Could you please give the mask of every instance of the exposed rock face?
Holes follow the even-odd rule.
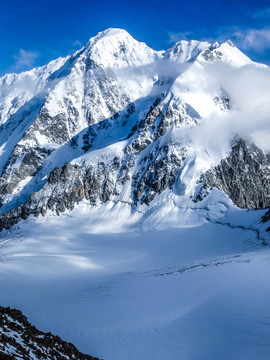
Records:
[[[100,161],[86,168],[76,164],[67,163],[61,168],[57,167],[51,171],[47,182],[40,191],[31,195],[26,202],[5,213],[0,216],[0,228],[4,228],[8,229],[14,225],[22,219],[26,219],[31,215],[37,216],[46,214],[48,210],[56,212],[58,215],[67,210],[73,210],[75,205],[85,200],[92,205],[98,205],[105,203],[109,200],[116,201],[121,197],[125,183],[131,183],[132,190],[130,203],[139,204],[137,203],[149,205],[156,195],[167,189],[172,189],[177,174],[182,164],[182,159],[185,153],[185,148],[181,148],[177,151],[172,151],[169,146],[164,146],[160,148],[158,146],[140,160],[135,168],[136,158],[133,154],[127,154],[123,160],[115,156],[111,161],[107,163]]]
[[[70,343],[64,341],[58,336],[53,335],[50,333],[44,333],[40,331],[34,326],[29,323],[24,315],[19,310],[2,307],[0,307],[0,358],[4,360],[33,360],[37,359],[56,360],[72,359],[77,360],[98,360],[97,358],[81,353]]]
[[[203,178],[204,183],[210,187],[215,187],[220,190],[225,192],[236,205],[241,208],[264,208],[270,206],[270,154],[266,155],[259,148],[254,145],[247,145],[242,139],[233,146],[231,153],[227,158],[223,159],[219,165],[206,172]]]
[[[270,207],[268,210],[262,218],[262,223],[266,223],[268,222],[269,224],[270,220]],[[268,232],[270,232],[270,226],[265,230]]]
[[[156,195],[167,189],[172,189],[177,174],[182,164],[181,157],[174,154],[168,146],[165,146],[160,149],[156,148],[147,156],[142,159],[139,164],[139,171],[136,171],[132,178],[133,194],[134,204],[140,203],[149,205]]]
[[[40,191],[31,195],[26,202],[3,214],[0,218],[0,227],[9,229],[21,219],[25,219],[31,215],[37,216],[41,215],[45,215],[48,210],[55,211],[58,215],[66,210],[73,210],[75,205],[79,203],[84,199],[89,201],[90,204],[95,205],[106,202],[112,194],[115,186],[114,173],[119,167],[119,163],[116,157],[112,163],[108,165],[103,162],[99,162],[95,167],[91,166],[86,170],[81,166],[67,163],[61,168],[57,167],[49,175],[48,181]]]
[[[15,148],[10,158],[3,175],[0,179],[0,194],[3,196],[11,193],[15,190],[19,183],[30,177],[35,176],[42,167],[43,161],[49,156],[51,152],[49,149],[38,147],[38,146],[27,149],[19,145],[15,147]]]

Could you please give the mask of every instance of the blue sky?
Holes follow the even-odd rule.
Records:
[[[169,47],[175,42],[182,39],[192,39],[216,41],[224,41],[231,38],[237,46],[254,60],[270,64],[270,0],[241,0],[237,1],[229,0],[224,1],[186,0],[175,1],[171,0],[118,1],[78,0],[73,1],[55,0],[27,0],[23,1],[19,0],[8,1],[0,0],[0,11],[1,15],[0,28],[1,51],[0,64],[0,75],[10,72],[18,72],[45,64],[54,58],[72,53],[83,45],[98,32],[110,27],[124,28],[137,40],[143,41],[156,50],[165,49]]]

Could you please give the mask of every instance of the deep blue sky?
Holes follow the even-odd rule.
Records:
[[[124,28],[135,38],[158,50],[167,48],[180,39],[216,40],[220,41],[231,38],[237,46],[254,60],[270,64],[270,0],[241,0],[237,1],[229,0],[182,0],[178,1],[170,0],[119,1],[97,0],[65,0],[24,0],[0,0],[0,12],[1,16],[0,27],[1,52],[0,61],[0,75],[10,72],[17,72],[37,66],[42,65],[59,56],[64,56],[73,52],[83,45],[98,32],[110,27]]]

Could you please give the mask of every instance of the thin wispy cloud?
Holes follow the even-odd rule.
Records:
[[[270,26],[259,28],[252,28],[238,27],[234,26],[230,27],[227,27],[222,27],[215,29],[216,37],[202,36],[197,36],[193,32],[189,31],[183,32],[168,32],[169,44],[175,43],[181,40],[191,40],[191,39],[203,41],[208,41],[212,43],[216,41],[222,43],[230,39],[234,42],[236,46],[243,50],[252,51],[258,53],[266,51],[270,49]],[[202,29],[201,34],[205,34],[207,29]],[[270,15],[270,7],[269,9],[269,17]]]
[[[15,60],[15,69],[18,70],[25,68],[31,68],[34,66],[35,62],[39,55],[39,52],[37,51],[29,51],[22,49],[20,49],[18,55],[14,55],[13,57]]]
[[[78,47],[82,47],[83,45],[80,40],[76,39],[73,43],[72,41],[72,45],[71,43],[72,46],[77,48]]]
[[[270,29],[268,26],[267,28],[257,29],[250,29],[240,30],[236,31],[233,35],[233,37],[236,41],[238,45],[244,49],[251,50],[253,50],[257,52],[265,50],[270,48]]]
[[[169,43],[172,44],[182,40],[189,40],[189,39],[192,34],[190,31],[180,32],[170,32],[169,30],[168,35],[169,39]]]
[[[252,18],[257,19],[265,19],[270,18],[270,7],[266,8],[265,8],[257,10],[253,15],[252,13]]]

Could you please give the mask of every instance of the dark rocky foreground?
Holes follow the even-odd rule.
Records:
[[[77,350],[75,346],[70,343],[64,341],[58,336],[53,335],[50,333],[44,333],[38,330],[35,326],[31,325],[21,311],[0,306],[0,360],[15,360],[19,359],[28,360],[44,359],[49,360],[99,360],[96,358],[82,353]]]

